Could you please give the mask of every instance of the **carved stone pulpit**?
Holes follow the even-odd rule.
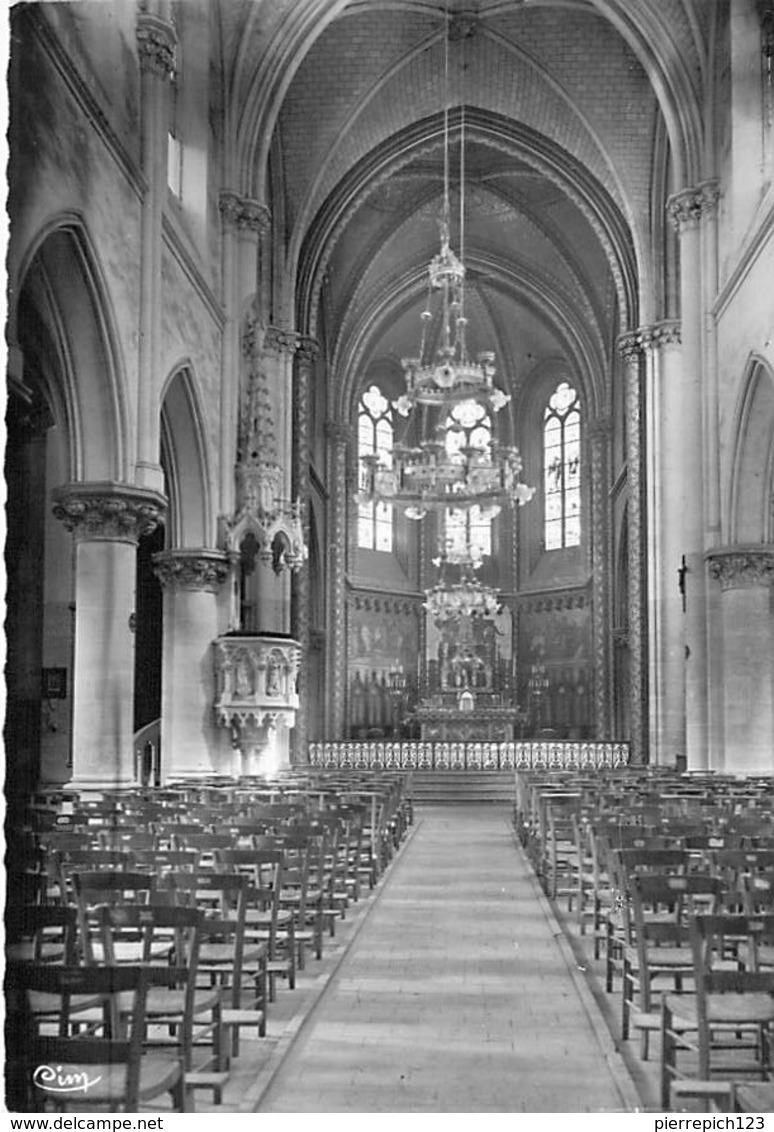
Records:
[[[214,708],[217,724],[229,730],[232,744],[242,755],[241,773],[245,775],[268,775],[289,764],[289,733],[295,723],[299,703],[297,680],[302,650],[298,642],[284,636],[230,634],[218,638],[214,644],[216,691]]]

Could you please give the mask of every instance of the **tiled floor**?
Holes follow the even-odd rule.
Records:
[[[507,805],[418,807],[414,831],[384,879],[366,917],[344,925],[357,939],[326,960],[332,974],[309,1000],[304,1022],[291,1018],[262,1069],[239,1066],[245,1076],[238,1108],[252,1107],[261,1112],[573,1112],[631,1111],[640,1105],[632,1080],[615,1048],[588,985],[521,852],[515,844]],[[280,992],[284,1003],[303,992]]]

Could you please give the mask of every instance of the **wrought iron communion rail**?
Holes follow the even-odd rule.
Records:
[[[488,742],[415,741],[411,742],[317,741],[309,744],[309,764],[314,767],[334,769],[489,770],[503,770],[535,768],[558,769],[619,767],[629,763],[629,744],[624,742],[558,742],[540,741]]]

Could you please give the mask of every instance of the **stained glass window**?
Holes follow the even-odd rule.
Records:
[[[479,506],[464,509],[448,509],[445,514],[445,539],[448,550],[460,554],[469,549],[475,557],[492,554],[491,517],[484,517]],[[491,420],[485,408],[475,401],[464,401],[454,407],[447,420],[446,447],[452,458],[464,448],[476,448],[488,451],[492,440]]]
[[[360,490],[367,486],[368,476],[362,457],[377,455],[383,466],[390,466],[392,457],[393,435],[392,410],[389,402],[376,385],[372,385],[362,394],[358,416],[358,445]],[[358,505],[358,547],[388,552],[393,550],[393,509],[390,505],[375,501],[361,501]]]
[[[558,385],[545,410],[543,432],[545,526],[544,533],[546,550],[560,549],[579,545],[581,534],[580,405],[577,393],[567,382]]]

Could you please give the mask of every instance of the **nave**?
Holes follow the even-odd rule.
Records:
[[[640,1104],[630,1078],[525,857],[514,838],[509,806],[422,806],[410,836],[385,876],[362,926],[258,1103],[258,1112],[533,1112],[630,1111]]]

